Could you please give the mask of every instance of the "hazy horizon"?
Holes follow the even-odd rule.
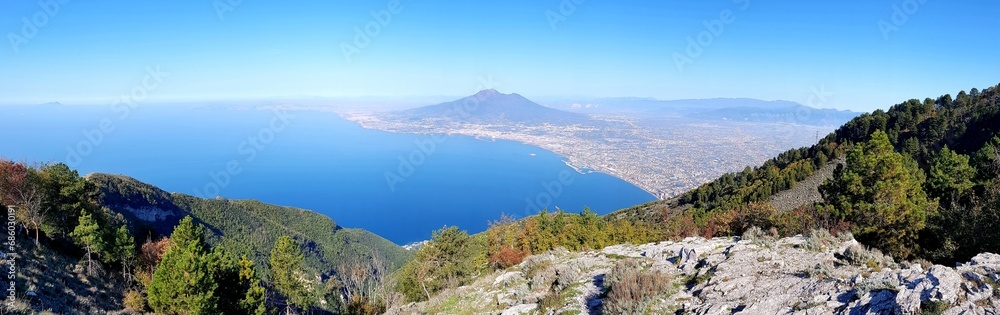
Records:
[[[149,100],[142,102],[141,106],[194,105],[250,105],[245,103],[257,103],[262,102],[289,103],[280,105],[335,107],[363,109],[362,106],[373,105],[382,106],[386,109],[400,109],[422,107],[457,100],[472,95],[439,95],[417,96],[383,96],[371,95],[348,97],[294,96],[282,97],[234,98],[202,99]],[[586,101],[617,99],[646,99],[660,101],[677,101],[723,99],[746,99],[770,102],[791,102],[806,106],[806,104],[786,99],[760,99],[745,97],[718,97],[694,99],[667,99],[639,96],[612,96],[604,97],[582,96],[530,96],[522,94],[526,98],[545,106],[549,102]],[[87,101],[65,102],[57,100],[37,103],[7,102],[0,100],[0,106],[29,106],[52,105],[97,107],[113,105],[116,100],[106,101]],[[813,107],[819,109],[832,109],[844,111],[854,111],[850,109],[827,106]],[[502,94],[521,94],[514,91],[497,90]],[[338,102],[362,102],[359,104],[351,105]],[[251,104],[255,105],[278,105],[280,104]],[[887,109],[890,105],[875,109]],[[317,104],[299,102],[322,102]]]
[[[7,30],[7,43],[0,51],[0,68],[7,70],[0,87],[5,103],[107,103],[142,86],[143,101],[379,96],[385,98],[467,96],[483,85],[537,99],[557,97],[653,97],[659,99],[746,98],[795,101],[809,106],[867,112],[902,102],[916,95],[930,97],[997,84],[990,74],[1000,70],[1000,64],[987,62],[1000,45],[984,37],[1000,4],[881,0],[858,3],[768,3],[744,0],[712,2],[657,3],[577,1],[444,3],[427,1],[370,1],[362,3],[311,3],[309,7],[249,2],[161,3],[142,6],[53,0],[9,3],[0,15],[0,31]]]

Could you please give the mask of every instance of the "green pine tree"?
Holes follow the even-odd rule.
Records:
[[[42,227],[45,234],[65,236],[71,233],[80,216],[87,211],[96,212],[95,206],[93,202],[94,198],[98,192],[93,184],[80,177],[76,171],[71,169],[63,163],[41,166],[39,173],[39,178],[43,194],[48,197],[43,200],[44,217],[47,219]]]
[[[969,163],[969,157],[955,152],[945,146],[933,159],[930,166],[928,179],[925,185],[927,192],[932,196],[939,197],[942,205],[950,206],[953,201],[967,192],[974,186],[973,180],[976,175],[976,171]]]
[[[254,263],[243,255],[238,263],[239,269],[239,276],[241,287],[245,293],[243,299],[239,302],[243,314],[264,315],[267,311],[265,302],[265,289],[261,286],[259,277],[256,274]]]
[[[434,231],[432,235],[432,240],[418,250],[413,259],[401,268],[399,282],[397,287],[409,301],[416,301],[428,299],[434,294],[440,290],[465,284],[477,269],[477,253],[486,249],[476,249],[474,240],[465,231],[453,226]]]
[[[858,240],[891,253],[898,258],[909,258],[915,253],[916,241],[919,231],[925,227],[927,215],[933,214],[936,204],[930,201],[922,188],[925,176],[913,159],[895,152],[886,134],[881,131],[876,131],[869,142],[858,145],[848,153],[846,167],[836,169],[833,179],[820,187],[826,202],[832,206],[839,219],[853,223],[852,231]]]
[[[77,244],[83,247],[86,251],[88,275],[93,272],[93,254],[104,249],[105,245],[102,232],[101,227],[96,218],[89,211],[85,211],[78,219],[78,224],[70,235]]]
[[[260,285],[260,279],[256,277],[253,263],[244,256],[238,261],[218,247],[213,252],[207,255],[210,260],[210,267],[218,285],[215,295],[218,299],[218,312],[225,314],[263,314],[267,311],[264,302],[264,290]]]
[[[121,271],[123,279],[126,279],[126,285],[130,287],[134,278],[132,276],[132,268],[136,258],[135,243],[134,239],[127,227],[123,225],[118,228],[112,236],[111,245],[106,255],[109,261],[115,261],[120,262],[122,269]]]
[[[211,259],[207,254],[207,246],[204,240],[204,232],[201,227],[195,225],[191,217],[185,217],[177,226],[171,236],[174,243],[164,255],[153,276],[153,280],[148,289],[148,298],[149,306],[159,314],[213,314],[218,313],[216,291],[218,287],[212,271]]]
[[[277,291],[287,298],[287,302],[286,309],[297,308],[307,310],[316,303],[315,287],[304,268],[304,255],[299,247],[288,235],[279,238],[270,254],[270,269],[272,274],[271,281]]]
[[[135,258],[135,242],[127,227],[123,225],[116,230],[114,234],[113,245],[111,249],[111,253],[114,259],[125,264]]]

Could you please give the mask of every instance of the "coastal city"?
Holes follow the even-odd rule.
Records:
[[[365,128],[397,133],[466,135],[486,140],[500,139],[517,141],[551,151],[563,157],[566,164],[580,172],[594,171],[609,174],[633,184],[660,199],[670,198],[726,173],[741,170],[747,166],[758,165],[786,149],[811,145],[835,128],[785,123],[758,123],[700,120],[676,116],[611,115],[591,115],[592,122],[566,125],[560,124],[477,123],[440,119],[403,119],[391,114],[363,112],[346,112],[340,114],[346,119],[356,122]]]

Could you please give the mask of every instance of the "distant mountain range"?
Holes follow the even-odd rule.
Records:
[[[779,101],[785,105],[773,107],[753,107],[752,105],[735,107],[729,107],[689,114],[689,117],[713,120],[721,120],[755,122],[783,122],[822,126],[839,126],[859,115],[860,113],[830,109],[818,109],[791,102]]]
[[[485,124],[520,124],[524,125],[561,124],[601,124],[589,118],[590,114],[622,114],[636,116],[668,116],[715,121],[755,122],[766,123],[791,123],[821,126],[838,126],[861,114],[844,110],[814,108],[790,101],[767,101],[745,98],[727,98],[672,100],[661,100],[650,98],[603,98],[584,101],[556,101],[544,106],[515,93],[505,94],[492,89],[488,89],[454,101],[406,110],[392,112],[389,116],[397,120],[427,121],[433,120]]]
[[[501,93],[493,89],[487,89],[470,96],[454,101],[407,110],[394,113],[396,117],[416,120],[431,119],[442,119],[460,122],[488,124],[511,123],[530,125],[583,123],[589,121],[588,115],[560,110],[540,105],[516,93],[507,94]]]
[[[788,101],[768,101],[746,98],[724,98],[673,100],[661,100],[650,98],[641,98],[628,97],[624,98],[603,98],[584,101],[563,101],[550,103],[553,107],[579,113],[610,114],[668,115],[710,120],[757,122],[784,122],[825,126],[838,126],[861,114],[853,111],[829,109],[819,109]]]

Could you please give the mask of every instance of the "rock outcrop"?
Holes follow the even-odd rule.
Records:
[[[668,275],[669,288],[643,296],[642,313],[651,314],[959,314],[1000,314],[1000,254],[983,253],[956,267],[915,263],[898,263],[877,251],[865,248],[848,235],[837,237],[818,231],[809,236],[798,236],[775,240],[761,233],[750,233],[744,237],[706,239],[690,238],[677,242],[666,242],[638,245],[615,245],[596,251],[575,253],[556,251],[530,257],[519,265],[484,276],[471,285],[445,291],[431,300],[390,310],[389,314],[604,314],[604,306],[610,299],[604,280],[618,262],[625,260],[641,261],[641,269]]]

